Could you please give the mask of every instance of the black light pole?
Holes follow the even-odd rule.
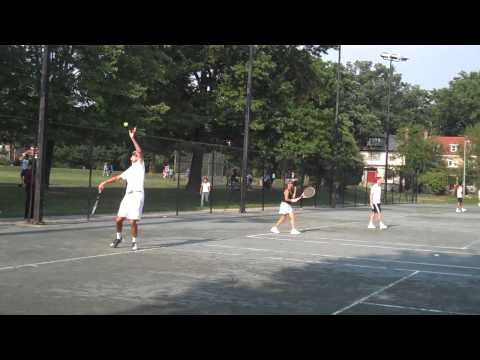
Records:
[[[246,178],[247,174],[248,156],[248,145],[249,125],[250,119],[251,97],[251,88],[252,74],[253,56],[254,46],[249,44],[249,53],[247,86],[246,108],[245,113],[244,136],[243,150],[242,171],[241,180],[240,209],[240,213],[245,213],[245,203],[246,195],[247,187],[246,189],[247,183]]]
[[[35,179],[33,219],[33,224],[43,224],[43,198],[45,186],[46,142],[46,118],[48,98],[48,85],[49,59],[50,53],[49,46],[45,45],[43,50],[41,78],[39,114],[38,133],[38,151],[37,168],[35,174]]]
[[[385,183],[384,182],[385,190],[385,203],[389,202],[388,201],[388,167],[389,143],[389,136],[390,116],[391,86],[393,73],[393,69],[392,62],[394,61],[398,62],[403,61],[407,61],[408,59],[397,54],[383,53],[382,52],[381,56],[384,60],[388,60],[390,65],[389,68],[388,84],[387,101],[386,131],[385,144],[385,151],[386,155],[385,164],[385,173],[384,177]]]
[[[335,121],[334,146],[333,152],[334,150],[333,159],[333,169],[332,173],[333,179],[333,196],[331,199],[331,205],[334,209],[336,206],[336,189],[335,185],[337,170],[337,156],[338,148],[339,122],[338,118],[339,112],[340,88],[340,84],[341,50],[341,45],[338,45],[338,57],[336,83],[336,98]]]

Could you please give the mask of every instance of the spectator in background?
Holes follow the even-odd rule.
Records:
[[[204,205],[204,201],[205,199],[208,204],[209,202],[209,194],[211,190],[211,185],[209,181],[207,176],[206,175],[203,179],[203,181],[200,188],[201,200],[201,207],[205,206]]]
[[[271,187],[271,179],[269,174],[268,173],[266,174],[265,175],[263,179],[264,186],[267,190],[268,189]]]
[[[27,169],[23,177],[23,180],[25,188],[25,204],[24,219],[27,220],[33,219],[33,214],[34,192],[34,188],[35,184],[33,176],[32,163],[28,161]]]
[[[173,168],[169,168],[169,178],[172,179],[174,178],[174,175]]]
[[[109,166],[107,162],[105,162],[103,168],[103,172],[102,176],[109,176]]]
[[[24,177],[26,172],[27,172],[29,164],[30,163],[28,154],[24,153],[22,155],[22,159],[20,163],[21,167],[20,178],[21,176],[21,182],[19,185],[20,188],[25,182]]]
[[[248,173],[246,177],[247,181],[247,188],[251,189],[252,188],[253,178],[252,174],[249,173],[249,175]]]
[[[464,189],[464,185],[463,187],[462,182],[460,182],[455,186],[454,193],[457,198],[457,207],[456,211],[457,213],[464,212],[467,210],[463,207]]]

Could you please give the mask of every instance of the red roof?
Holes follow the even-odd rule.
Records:
[[[461,136],[437,136],[432,138],[434,139],[433,140],[441,145],[442,149],[442,154],[445,155],[459,155],[460,150],[464,145],[464,143],[465,137]],[[450,147],[451,144],[455,144],[459,146],[456,152],[451,152]]]

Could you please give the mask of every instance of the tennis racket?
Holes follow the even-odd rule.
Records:
[[[93,216],[94,215],[100,200],[101,194],[102,192],[99,188],[98,193],[96,199],[91,212],[91,216]]]
[[[306,198],[304,199],[313,198],[311,197],[315,196],[315,188],[314,188],[310,186],[305,188],[301,196],[301,198]]]

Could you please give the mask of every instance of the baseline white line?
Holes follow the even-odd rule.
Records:
[[[338,265],[350,267],[367,268],[385,270],[389,270],[405,272],[405,271],[412,272],[417,271],[420,273],[424,273],[437,275],[441,275],[454,276],[476,278],[480,279],[480,276],[468,274],[441,272],[404,268],[390,268],[383,266],[362,265],[346,263],[339,264],[335,264],[314,260],[298,259],[294,258],[280,257],[267,256],[261,258],[265,259],[281,261],[289,261],[301,263],[308,263],[330,265]],[[229,253],[218,251],[219,252],[211,251],[196,250],[180,249],[170,249],[170,248],[166,250],[173,251],[192,253],[200,253],[213,254],[233,256],[241,256],[245,254],[233,253]]]
[[[463,313],[447,311],[435,309],[420,308],[414,307],[401,306],[397,305],[383,304],[367,302],[363,302],[362,304],[377,306],[383,307],[394,308],[410,310],[420,311],[438,313],[442,313],[454,315],[477,315],[475,314]]]
[[[406,280],[414,276],[420,272],[416,271],[403,277],[393,282],[388,285],[383,287],[376,291],[358,300],[347,306],[332,313],[332,315],[337,315],[363,302],[369,298],[379,294],[384,291],[396,285],[401,282]]]
[[[297,238],[289,237],[288,238],[284,237],[271,237],[256,235],[247,237],[258,239],[268,239],[282,241],[302,242],[309,243],[316,243],[325,244],[326,242],[317,241],[313,240],[302,240]],[[458,247],[448,247],[429,245],[418,244],[404,243],[392,243],[388,242],[389,245],[404,245],[418,247],[426,247],[444,249],[461,250],[465,250],[465,247],[460,248]],[[335,238],[319,237],[316,239],[323,240],[339,241],[352,242],[357,242],[373,244],[379,243],[379,242],[363,240],[356,240]],[[287,236],[286,234],[282,236]],[[385,242],[380,243],[384,244]]]
[[[257,248],[237,247],[226,245],[205,244],[201,244],[200,246],[211,247],[221,247],[235,249],[240,250],[263,251],[267,251],[285,253],[294,254],[315,256],[337,258],[351,259],[365,261],[369,261],[389,263],[396,263],[409,264],[430,266],[452,268],[470,269],[475,270],[480,270],[480,267],[473,267],[457,265],[452,265],[433,263],[414,262],[410,261],[395,260],[391,260],[368,258],[343,256],[339,255],[323,254],[314,253],[296,252],[284,250],[264,249]]]
[[[463,250],[468,249],[475,244],[480,242],[480,240],[477,240],[473,242],[462,248]]]
[[[431,274],[438,275],[457,276],[458,277],[468,277],[480,279],[480,276],[478,275],[466,274],[447,272],[440,272],[424,270],[417,270],[421,273]],[[415,269],[399,268],[395,268],[392,270],[405,271],[414,271],[418,269]]]
[[[444,251],[439,250],[423,249],[415,249],[409,248],[395,247],[387,246],[373,245],[351,244],[342,244],[341,242],[340,246],[364,247],[371,248],[393,249],[402,250],[406,250],[420,252],[432,252],[446,254],[468,255],[472,255],[469,253],[464,252]]]
[[[59,263],[70,262],[96,258],[111,256],[132,254],[158,250],[166,251],[182,251],[197,252],[217,254],[224,255],[242,255],[232,253],[230,254],[222,252],[206,251],[185,250],[175,249],[170,249],[166,247],[157,247],[153,248],[140,249],[136,251],[127,250],[123,252],[119,252],[87,256],[71,258],[60,259],[27,264],[15,265],[0,267],[0,271],[10,270],[14,270],[18,269],[31,267],[35,268],[41,265],[45,265]]]
[[[353,222],[348,222],[335,224],[322,226],[313,227],[309,228],[299,229],[301,231],[306,231],[318,229],[322,228],[333,227],[349,224],[358,223],[361,221],[355,221]],[[245,237],[254,237],[264,235],[270,235],[272,234],[270,231],[269,233],[257,234],[248,235]]]
[[[87,256],[71,258],[60,259],[48,261],[26,264],[18,265],[14,265],[3,267],[0,268],[0,271],[7,270],[11,270],[18,269],[26,267],[36,267],[42,265],[58,263],[67,262],[77,261],[87,259],[103,257],[109,256],[122,255],[132,253],[134,253],[130,250],[128,251],[111,253],[107,254],[103,254],[97,255]],[[141,252],[146,250],[139,250],[136,252]]]
[[[329,265],[333,265],[333,264],[326,262],[311,260],[297,259],[293,258],[277,257],[264,257],[264,259],[276,260],[283,261],[288,261],[298,263],[319,264]],[[346,264],[342,264],[342,266],[353,267],[368,268],[385,270],[389,268],[385,267],[377,266],[359,265],[353,264],[344,263]],[[400,270],[403,271],[405,270]]]

